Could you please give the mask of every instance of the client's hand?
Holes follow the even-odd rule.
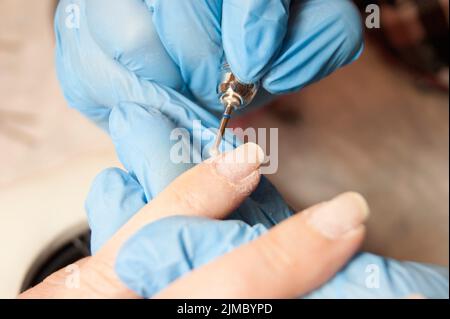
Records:
[[[357,250],[363,239],[365,228],[363,224],[369,214],[366,202],[357,194],[349,193],[314,207],[283,222],[267,232],[262,225],[251,226],[241,221],[218,221],[235,210],[256,187],[260,179],[259,167],[264,156],[260,148],[254,144],[247,144],[233,151],[202,163],[183,174],[146,206],[143,190],[133,177],[118,169],[112,169],[104,172],[96,180],[91,195],[97,199],[89,214],[92,230],[97,237],[98,252],[92,257],[79,262],[80,284],[76,288],[65,286],[67,273],[63,270],[56,273],[34,288],[24,293],[21,297],[36,298],[53,297],[57,298],[72,297],[86,298],[97,297],[133,297],[220,298],[297,297],[310,292],[330,279],[349,259]],[[104,196],[98,198],[100,191]],[[111,233],[115,234],[107,241]]]

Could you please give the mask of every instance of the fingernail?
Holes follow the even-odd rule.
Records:
[[[360,194],[351,192],[343,194],[326,203],[321,204],[314,209],[309,217],[309,224],[326,237],[332,239],[337,239],[344,236],[351,231],[357,228],[366,221],[370,213],[368,205],[365,199]]]
[[[212,159],[211,163],[215,166],[215,169],[218,174],[226,178],[233,183],[237,183],[249,176],[258,169],[264,161],[265,157],[264,152],[256,143],[248,143],[239,147],[233,151],[228,152]]]

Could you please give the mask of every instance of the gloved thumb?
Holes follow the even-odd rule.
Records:
[[[166,287],[178,278],[216,258],[225,254],[240,246],[257,238],[266,232],[266,228],[259,224],[252,227],[242,221],[220,221],[197,217],[176,216],[163,219],[146,226],[130,238],[122,247],[116,260],[115,269],[118,276],[129,288],[142,297],[149,298]]]
[[[139,182],[144,191],[147,201],[150,201],[163,190],[177,177],[192,167],[192,165],[189,157],[186,162],[178,162],[171,157],[173,153],[178,140],[171,140],[172,133],[181,130],[176,128],[174,122],[158,110],[150,107],[146,108],[140,105],[129,102],[122,102],[111,111],[110,118],[110,134],[120,160],[129,173]],[[190,148],[189,134],[186,140],[180,142],[187,148]]]
[[[120,169],[116,168],[111,168],[102,172],[97,176],[92,185],[85,204],[89,224],[91,231],[91,251],[93,255],[137,212],[146,205],[146,201],[145,196],[142,188],[138,182],[127,173]]]
[[[261,79],[269,66],[271,61],[279,51],[283,43],[288,28],[290,0],[249,0],[245,1],[239,0],[223,0],[222,28],[222,38],[224,51],[231,68],[240,81],[247,83],[252,83]]]

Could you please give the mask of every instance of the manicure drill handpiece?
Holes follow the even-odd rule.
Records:
[[[225,109],[214,145],[211,150],[211,155],[218,155],[221,143],[232,114],[234,111],[245,107],[252,102],[259,88],[259,83],[251,84],[245,84],[239,81],[231,71],[227,71],[224,75],[223,80],[219,87],[219,92],[221,95],[220,100]]]

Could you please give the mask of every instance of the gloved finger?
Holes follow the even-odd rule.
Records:
[[[361,196],[353,193],[349,193],[340,196],[329,202],[321,204],[291,218],[275,227],[265,235],[227,254],[179,279],[155,297],[162,298],[293,298],[306,293],[320,286],[335,274],[357,250],[363,239],[365,230],[364,223],[369,214],[367,204]],[[144,263],[139,267],[145,267]]]
[[[144,227],[127,241],[121,248],[115,263],[115,270],[118,276],[126,286],[142,297],[149,298],[166,287],[172,282],[183,275],[236,248],[257,238],[265,232],[266,228],[260,224],[252,227],[241,221],[219,221],[196,217],[185,217],[177,216],[159,220]]]
[[[102,50],[111,60],[115,60],[132,72],[143,79],[153,81],[172,88],[180,92],[184,91],[184,83],[177,66],[170,57],[161,42],[152,22],[152,13],[142,0],[88,0],[86,4],[86,15],[88,27],[94,40]]]
[[[262,150],[255,144],[245,144],[236,150],[222,155],[198,165],[179,177],[156,198],[136,214],[91,258],[83,266],[80,270],[83,274],[81,281],[82,289],[73,291],[62,285],[58,285],[57,289],[53,289],[55,294],[72,297],[113,297],[117,298],[136,297],[119,280],[114,270],[114,264],[119,250],[127,239],[134,235],[137,231],[146,225],[163,218],[182,214],[217,219],[222,218],[229,214],[251,193],[258,183],[260,176],[259,167],[262,161]],[[43,282],[37,290],[52,286],[47,282]]]
[[[130,101],[143,106],[150,105],[168,115],[173,121],[181,126],[187,126],[195,119],[201,118],[208,127],[217,127],[217,118],[182,95],[175,91],[139,77],[120,63],[105,54],[93,38],[88,26],[86,15],[86,1],[63,0],[59,3],[55,20],[55,28],[57,44],[56,57],[57,72],[65,97],[71,106],[75,108],[109,132],[109,116],[111,109],[125,101]],[[74,4],[78,10],[80,22],[78,26],[68,28],[67,23],[67,15],[65,10]]]
[[[57,50],[56,55],[58,75],[66,98],[71,106],[75,107],[85,115],[109,131],[109,115],[112,109],[123,102],[131,102],[146,108],[154,108],[163,113],[179,127],[192,127],[192,121],[201,119],[203,127],[218,127],[219,122],[216,116],[184,95],[169,87],[148,81],[106,54],[102,49],[100,45],[103,41],[95,41],[88,26],[86,14],[86,1],[62,0],[59,5],[55,19],[55,28],[57,40]],[[71,28],[67,27],[67,15],[64,10],[71,4],[75,4],[79,10],[79,26]],[[215,96],[212,101],[222,112],[222,106],[218,106],[217,85],[221,76],[217,73],[215,84],[204,91]],[[201,83],[196,82],[200,90],[205,88],[204,78],[209,77],[207,72],[201,72],[202,67],[198,65],[188,65],[193,69],[199,70],[202,78]],[[162,5],[167,5],[178,1],[165,1]]]
[[[216,113],[222,112],[223,108],[219,102],[217,90],[221,77],[224,60],[221,33],[222,0],[203,1],[193,0],[146,0],[147,5],[153,13],[153,22],[161,40],[173,60],[178,65],[184,81],[189,87],[196,101],[203,106]]]
[[[402,262],[367,253],[362,253],[353,258],[334,278],[318,289],[305,297],[311,299],[352,299],[356,298],[361,299],[368,299],[405,298],[411,295],[421,295],[427,298],[434,299],[449,298],[449,273],[447,268],[411,262]]]
[[[168,187],[139,212],[132,217],[97,253],[89,266],[95,270],[100,267],[104,280],[110,288],[108,288],[108,296],[128,296],[129,291],[118,281],[113,266],[118,252],[126,240],[144,226],[157,220],[169,216],[184,215],[208,217],[214,219],[221,219],[227,216],[242,203],[245,199],[257,186],[260,176],[259,168],[263,160],[262,150],[255,144],[245,144],[237,149],[204,162],[196,166],[179,177]]]
[[[139,105],[129,102],[123,102],[113,109],[110,116],[110,134],[120,160],[129,173],[136,179],[143,188],[147,201],[151,200],[170,184],[174,179],[192,167],[189,157],[186,162],[175,162],[174,152],[179,150],[175,148],[176,141],[171,139],[172,132],[176,132],[176,127],[174,123],[163,114],[154,108],[149,108],[145,109]],[[186,148],[190,148],[190,140],[188,139],[183,141]]]
[[[292,216],[294,212],[286,203],[282,196],[271,182],[265,176],[261,176],[260,183],[253,193],[241,204],[230,217],[230,219],[234,219],[241,220],[251,225],[261,224],[268,228],[271,228],[284,220]]]
[[[181,215],[201,216],[216,219],[223,219],[236,209],[257,186],[260,178],[259,168],[263,160],[262,150],[255,144],[246,144],[231,152],[226,153],[197,165],[176,179],[114,235],[112,239],[96,255],[105,260],[112,261],[117,251],[126,239],[135,233],[143,226],[154,221],[168,216]]]
[[[134,121],[135,126],[128,126],[122,121],[110,120],[111,110],[115,108],[116,116],[111,116],[111,119],[120,119],[123,109],[130,113],[125,117],[129,120],[142,116],[139,110],[133,112],[134,108],[141,108],[150,112],[161,112],[178,128],[187,130],[192,136],[192,155],[201,159],[206,158],[210,143],[215,137],[211,128],[218,128],[219,120],[207,110],[172,89],[144,80],[116,61],[107,56],[93,39],[85,21],[85,1],[79,2],[81,19],[80,28],[66,28],[64,9],[71,1],[62,0],[58,8],[60,13],[56,15],[57,46],[57,59],[58,71],[66,97],[70,104],[95,121],[115,136],[116,149],[120,152],[119,156],[126,162],[125,166],[144,187],[148,199],[157,194],[159,189],[168,184],[180,171],[176,164],[174,173],[166,171],[167,175],[153,183],[160,186],[152,187],[153,182],[146,174],[145,166],[154,167],[164,167],[163,163],[157,164],[146,160],[154,157],[146,140],[161,138],[167,141],[166,137],[153,134],[150,126],[139,120]],[[271,186],[272,192],[263,191],[267,187],[260,187],[258,193],[266,193],[268,196],[260,196],[253,201],[258,205],[249,205],[250,210],[241,214],[254,225],[258,220],[259,216],[263,216],[262,221],[268,228],[291,212],[278,193]],[[231,149],[240,144],[235,138],[226,134],[225,149]],[[270,208],[274,206],[270,203],[284,206],[283,210],[272,212]],[[201,126],[199,134],[195,134],[195,120]],[[121,130],[122,123],[131,130]],[[125,132],[122,137],[113,132]],[[152,176],[156,175],[152,169]],[[161,131],[170,131],[166,128]],[[146,114],[143,118],[149,118]],[[133,159],[132,154],[136,155]]]
[[[106,57],[96,45],[90,36],[87,26],[85,11],[86,4],[85,0],[76,1],[72,0],[60,0],[56,11],[55,18],[56,51],[55,55],[56,61],[56,68],[59,82],[65,97],[71,107],[75,108],[88,118],[105,130],[108,131],[108,121],[110,106],[92,97],[91,92],[97,92],[95,85],[103,80],[104,76],[99,76],[99,82],[96,75],[104,74],[104,71],[100,71],[105,64]],[[84,70],[89,71],[84,76]]]
[[[89,224],[91,231],[91,250],[94,255],[134,214],[135,214],[146,205],[147,202],[141,185],[132,177],[127,173],[120,169],[116,168],[112,168],[104,171],[97,176],[92,185],[85,204]]]
[[[222,28],[222,40],[225,53],[228,62],[237,78],[244,83],[253,83],[260,80],[266,71],[269,64],[274,56],[279,50],[284,40],[288,25],[289,15],[290,0],[250,0],[246,1],[238,0],[223,0]]]
[[[197,163],[208,157],[209,149],[215,137],[210,130],[202,126],[202,122],[198,121],[189,128],[176,128],[175,124],[159,111],[150,107],[145,108],[129,102],[122,103],[111,112],[110,123],[110,133],[120,159],[130,173],[142,186],[148,200],[152,199],[177,177]],[[262,223],[268,228],[291,216],[292,212],[286,204],[281,196],[269,181],[264,176],[257,188],[229,218],[242,220],[251,225]],[[232,150],[239,142],[227,133],[227,138],[224,142],[225,150]]]
[[[291,6],[289,26],[287,34],[280,52],[272,64],[270,70],[263,80],[263,87],[271,93],[278,94],[296,91],[308,85],[325,77],[340,67],[348,64],[358,58],[363,48],[363,39],[360,15],[354,5],[348,0],[337,1],[319,0],[306,0],[294,2]]]

